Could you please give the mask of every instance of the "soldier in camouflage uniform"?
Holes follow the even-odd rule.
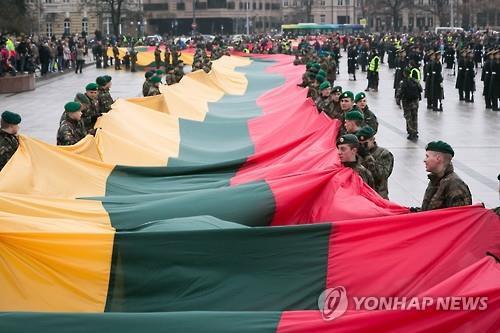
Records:
[[[354,170],[363,180],[367,184],[372,188],[374,188],[374,180],[372,175],[359,161],[358,153],[359,145],[359,141],[355,135],[351,134],[347,134],[341,136],[336,143],[340,160],[344,167],[348,167]]]
[[[87,131],[91,131],[94,127],[97,118],[101,116],[101,114],[98,107],[97,98],[98,85],[95,83],[91,83],[86,86],[86,94],[80,93],[77,94],[74,101],[80,103],[82,107],[82,120]],[[61,123],[64,119],[64,114],[60,121]]]
[[[403,78],[396,93],[396,101],[399,106],[403,105],[404,117],[406,121],[407,139],[415,142],[418,138],[418,113],[419,101],[421,98],[422,88],[419,82],[410,76],[410,70],[408,69],[404,71]]]
[[[364,117],[361,111],[355,107],[350,111],[344,114],[344,126],[346,133],[352,134],[356,134],[361,128],[364,121]]]
[[[161,93],[159,89],[159,86],[161,82],[161,77],[157,76],[153,76],[151,79],[151,84],[150,89],[148,93],[148,96],[153,96],[160,95]]]
[[[331,90],[330,96],[331,102],[328,108],[324,111],[330,118],[335,119],[342,121],[342,116],[343,116],[340,104],[340,97],[342,93],[342,87],[338,86],[334,86]]]
[[[99,85],[98,94],[97,98],[99,106],[99,111],[101,114],[109,112],[111,110],[111,106],[114,102],[109,91],[111,87],[111,77],[106,75],[107,76],[98,77],[95,82]]]
[[[165,82],[167,85],[171,85],[177,83],[176,79],[175,74],[174,68],[169,68],[169,69],[165,77]]]
[[[174,75],[175,81],[176,83],[180,82],[184,75],[184,64],[182,60],[179,60],[175,68],[174,69]]]
[[[1,116],[0,137],[0,172],[17,150],[19,145],[19,141],[17,135],[19,128],[19,124],[21,121],[21,116],[16,113],[8,111],[4,111]]]
[[[73,145],[77,143],[84,138],[87,134],[85,127],[82,120],[81,104],[77,102],[70,102],[65,105],[65,119],[61,123],[57,135],[57,145],[65,146],[66,145]]]
[[[154,71],[149,71],[145,73],[145,80],[143,84],[142,92],[144,97],[148,96],[149,91],[151,86],[151,79],[154,75]]]
[[[354,100],[359,110],[363,113],[364,117],[364,121],[362,125],[366,125],[370,126],[376,133],[378,130],[378,122],[377,118],[374,113],[370,110],[367,104],[366,98],[366,94],[363,92],[361,92],[356,95]]]
[[[212,63],[208,57],[206,57],[203,62],[203,64],[202,68],[205,73],[209,73],[212,67]]]
[[[324,112],[326,113],[328,109],[329,109],[332,102],[330,98],[330,91],[331,87],[329,82],[328,81],[324,81],[319,85],[320,96],[316,99],[315,103],[319,113]]]
[[[426,170],[431,173],[427,176],[430,180],[425,193],[421,209],[422,211],[451,207],[471,205],[472,201],[471,194],[468,186],[454,171],[452,163],[454,152],[451,146],[445,142],[441,141],[432,141],[426,147],[426,156],[425,160]]]
[[[309,87],[307,97],[310,97],[314,102],[320,95],[319,86],[326,80],[324,75],[318,74],[317,74],[314,79],[309,85]]]
[[[383,198],[388,199],[388,179],[393,170],[394,158],[391,152],[384,148],[378,146],[375,140],[375,131],[370,126],[366,125],[359,130],[356,134],[360,142],[360,148],[358,153],[362,159],[361,164],[371,172],[374,179],[375,191]]]

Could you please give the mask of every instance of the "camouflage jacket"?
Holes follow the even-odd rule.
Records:
[[[105,89],[99,88],[97,102],[98,100],[99,110],[100,114],[109,112],[111,110],[111,106],[114,102],[110,94],[109,89]]]
[[[151,87],[151,82],[149,80],[145,80],[144,84],[143,82],[143,86],[142,90],[143,94],[144,97],[148,96],[149,91]]]
[[[174,71],[175,80],[176,82],[180,82],[183,76],[184,76],[184,72],[178,68],[177,67]]]
[[[370,156],[372,156],[374,164],[368,170],[372,173],[374,180],[375,186],[375,190],[382,198],[388,199],[388,178],[392,173],[394,162],[394,158],[391,152],[384,148],[376,146],[370,150]]]
[[[370,110],[369,109],[367,105],[362,111],[364,116],[364,121],[362,126],[365,125],[367,125],[371,127],[376,133],[378,130],[378,122],[377,118],[374,113]]]
[[[322,112],[327,113],[327,110],[332,107],[331,106],[332,102],[330,98],[331,97],[327,97],[319,96],[315,101],[316,106],[318,110],[318,112]]]
[[[343,162],[343,165],[352,169],[362,178],[365,183],[369,185],[373,190],[374,188],[374,180],[372,175],[371,172],[362,165],[359,160],[354,161],[356,162]]]
[[[310,97],[314,102],[319,96],[319,92],[317,87],[313,86],[309,86],[307,97]]]
[[[343,114],[342,111],[340,107],[340,103],[336,103],[332,101],[331,102],[328,108],[324,111],[330,118],[335,119],[342,121]]]
[[[93,100],[85,94],[80,93],[75,96],[75,101],[80,103],[83,106],[82,111],[82,118],[85,128],[87,132],[93,129],[97,118],[102,115],[100,114],[97,99]],[[61,123],[62,121],[64,119],[61,119]]]
[[[155,86],[156,85],[151,85],[150,89],[147,96],[155,96],[161,94],[161,91],[160,93],[159,87]]]
[[[472,204],[472,200],[470,191],[468,187],[454,171],[452,164],[450,163],[443,176],[439,177],[433,174],[429,174],[428,177],[430,180],[427,188],[424,197],[421,209],[424,210],[431,210],[450,207],[463,206]]]
[[[0,129],[0,172],[3,168],[18,149],[19,143],[17,136],[8,133]]]
[[[85,137],[87,133],[82,120],[78,121],[73,120],[69,118],[66,113],[65,118],[61,123],[57,135],[57,145],[65,146],[68,145],[74,145]]]

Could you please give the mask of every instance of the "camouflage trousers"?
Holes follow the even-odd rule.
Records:
[[[413,101],[403,102],[404,117],[406,121],[406,129],[408,134],[413,136],[418,134],[418,100]]]

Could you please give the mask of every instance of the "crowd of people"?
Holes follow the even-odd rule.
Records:
[[[484,84],[483,94],[487,107],[497,112],[500,95],[500,37],[487,34],[450,33],[445,35],[423,34],[419,35],[375,34],[344,35],[334,33],[311,36],[299,39],[292,35],[274,36],[260,35],[244,36],[236,41],[219,36],[212,41],[193,40],[191,46],[195,48],[192,71],[202,70],[208,73],[211,69],[212,61],[230,53],[228,49],[253,54],[271,54],[280,53],[294,55],[294,65],[305,65],[305,71],[299,86],[308,90],[307,96],[314,101],[318,112],[340,122],[340,129],[336,144],[342,164],[352,169],[383,198],[389,199],[388,180],[393,170],[394,156],[389,150],[378,145],[375,139],[379,129],[376,113],[369,107],[366,92],[370,91],[377,92],[381,65],[387,61],[388,67],[394,71],[394,96],[396,104],[403,108],[408,140],[418,141],[418,115],[419,103],[423,98],[427,98],[427,108],[442,113],[443,85],[443,64],[456,75],[456,87],[459,91],[459,100],[469,103],[474,103],[475,73],[481,67]],[[454,149],[447,142],[434,141],[427,144],[425,164],[430,181],[421,206],[412,210],[427,210],[472,204],[470,189],[453,170]],[[89,134],[95,134],[94,126],[98,117],[110,110],[113,100],[110,94],[112,77],[105,75],[86,85],[84,93],[78,93],[74,100],[65,105],[57,137],[57,145],[73,145]],[[178,44],[171,40],[161,45],[157,45],[154,52],[154,68],[146,72],[142,91],[144,96],[153,96],[161,94],[160,84],[170,85],[178,83],[184,75],[184,66]],[[98,42],[93,49],[97,68],[105,68],[114,64],[116,70],[121,70],[121,64],[136,72],[137,53],[134,46],[122,40]],[[343,48],[347,59],[347,72],[350,80],[357,80],[356,74],[358,70],[366,74],[367,86],[364,91],[354,92],[344,90],[340,85],[335,85],[340,69]],[[17,56],[14,62],[7,60],[6,68],[15,71],[25,68],[28,62],[23,49],[36,49],[41,60],[40,47],[34,47],[28,39],[25,46],[21,46],[22,39],[15,48]],[[66,63],[65,50],[75,48],[85,54],[85,41],[55,41],[62,49],[61,62],[57,50],[55,60],[57,68],[72,65],[71,59]],[[2,146],[7,146],[0,154],[3,160],[0,169],[9,159],[5,157],[15,151],[12,136],[11,132],[3,130]],[[1,122],[18,126],[20,119],[8,112]],[[120,56],[119,45],[129,47],[124,58]],[[77,50],[76,55],[75,70],[82,69]],[[108,47],[112,49],[113,57],[109,57]],[[2,50],[7,47],[7,43],[2,43]]]
[[[23,35],[18,36],[8,35],[0,35],[0,77],[9,74],[14,76],[18,74],[33,73],[38,73],[42,76],[52,73],[63,72],[71,70],[78,74],[82,73],[84,63],[88,55],[88,46],[86,38],[75,36],[56,39],[55,37],[37,39],[36,41],[31,37]]]

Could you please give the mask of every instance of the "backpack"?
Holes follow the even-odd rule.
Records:
[[[403,84],[403,88],[402,95],[403,99],[408,100],[413,100],[420,99],[420,94],[421,96],[422,89],[419,82],[415,79],[411,78],[407,78]]]

